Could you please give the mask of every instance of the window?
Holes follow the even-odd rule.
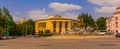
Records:
[[[56,21],[54,21],[53,24],[53,28],[56,28]]]
[[[39,28],[46,28],[46,22],[42,22],[40,23],[39,24]]]
[[[118,22],[116,20],[116,28],[118,28]]]
[[[68,26],[68,22],[65,22],[65,27],[67,30]]]
[[[61,32],[61,28],[59,28],[59,32]]]
[[[59,22],[59,28],[62,28],[62,22]]]
[[[53,32],[56,32],[56,29],[53,29]]]
[[[62,26],[62,22],[60,20],[59,25],[59,32],[61,32]]]
[[[116,20],[118,20],[118,17],[115,17]]]

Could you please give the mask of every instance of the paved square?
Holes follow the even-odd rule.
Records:
[[[112,37],[98,38],[83,39],[48,39],[43,37],[37,38],[33,38],[19,37],[21,38],[14,39],[4,40],[0,40],[0,49],[116,49],[120,48],[120,39],[118,38]]]

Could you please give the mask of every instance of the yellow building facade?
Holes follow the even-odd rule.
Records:
[[[74,25],[77,21],[78,20],[69,19],[64,16],[54,15],[56,16],[48,16],[48,19],[42,19],[35,22],[35,33],[38,34],[40,30],[41,31],[50,30],[51,33],[57,34],[61,34],[65,32],[70,31],[72,28],[74,22]]]

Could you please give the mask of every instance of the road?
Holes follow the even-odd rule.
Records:
[[[39,38],[31,38],[19,37],[21,38],[14,39],[4,40],[0,40],[0,49],[119,49],[120,47],[120,39],[118,38],[112,37],[98,38],[83,39],[53,39]]]

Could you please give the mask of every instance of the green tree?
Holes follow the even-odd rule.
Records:
[[[25,36],[26,34],[26,23],[25,22],[21,24],[19,24],[19,29],[21,30],[21,34]]]
[[[26,23],[27,31],[28,36],[29,35],[33,35],[35,30],[35,25],[34,27],[35,23],[32,19],[29,19]]]
[[[3,20],[2,9],[0,7],[0,36],[2,34],[3,24]]]
[[[87,13],[82,13],[82,14],[78,16],[78,20],[81,19],[83,19],[85,29],[87,27],[94,27],[95,26],[95,22],[91,15],[90,15]]]
[[[14,22],[12,16],[9,12],[7,8],[5,7],[1,8],[0,9],[0,29],[2,33],[0,33],[5,35],[7,30],[9,30],[10,33],[10,30],[9,29],[13,28],[14,24]]]
[[[6,18],[3,13],[4,13],[2,8],[0,8],[0,27],[2,32],[1,33],[2,35],[5,31],[5,28],[7,23],[6,22]]]
[[[96,20],[96,24],[97,30],[105,30],[106,28],[106,18],[102,17],[100,17]]]
[[[14,22],[12,16],[9,12],[7,8],[5,6],[3,9],[3,14],[5,18],[5,23],[7,24],[4,24],[7,32],[6,33],[7,36],[10,36],[10,30],[13,26]]]
[[[11,33],[12,35],[19,36],[32,35],[33,35],[35,30],[35,25],[34,27],[35,23],[32,19],[30,19],[24,22],[19,24],[15,24],[13,28],[14,30],[10,31],[15,33]]]

